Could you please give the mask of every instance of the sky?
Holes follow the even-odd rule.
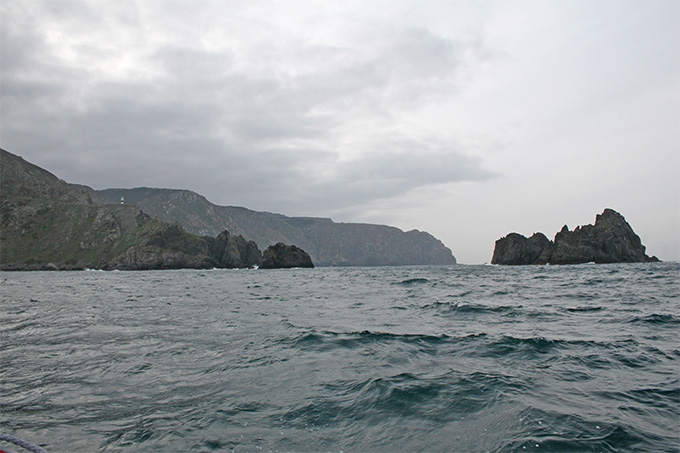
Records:
[[[590,225],[606,207],[622,213],[652,254],[664,260],[680,260],[680,2],[673,0],[555,0],[551,1],[353,0],[199,0],[17,0],[0,4],[0,146],[72,183],[84,184],[96,189],[146,186],[194,190],[215,203],[297,216],[329,217],[338,222],[376,223],[429,232],[446,244],[462,264],[490,262],[495,241],[513,231],[528,236],[539,230],[551,238],[564,226]]]

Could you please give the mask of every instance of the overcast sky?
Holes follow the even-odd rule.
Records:
[[[665,260],[680,260],[680,1],[594,1],[404,1],[312,1],[16,0],[1,2],[1,91],[0,146],[70,181],[97,188],[146,186],[190,189],[206,196],[211,202],[297,216],[332,217],[335,221],[378,223],[428,231],[444,242],[462,263],[483,263],[491,260],[495,240],[513,231],[528,235],[540,230],[551,238],[565,223],[571,228],[592,222],[607,206],[621,212],[641,237],[649,252]]]

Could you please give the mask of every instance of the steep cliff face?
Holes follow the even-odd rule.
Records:
[[[596,224],[578,227],[571,232],[566,225],[555,237],[554,242],[549,240],[541,233],[536,233],[529,239],[514,232],[496,241],[492,264],[524,265],[525,264],[578,264],[591,262],[600,263],[639,262],[659,261],[656,257],[648,257],[640,239],[622,215],[611,209],[605,209],[602,214],[596,216]]]
[[[215,205],[196,193],[184,190],[138,188],[134,189],[107,189],[98,193],[109,202],[117,202],[123,196],[126,203],[135,204],[148,214],[168,222],[179,222],[191,233],[202,235],[214,235],[225,229],[256,242],[262,250],[279,242],[294,244],[308,252],[316,265],[327,266],[455,264],[456,260],[450,249],[430,234],[416,230],[405,232],[397,228],[379,225],[334,222],[330,219],[306,217],[289,217],[278,214],[254,211],[239,207],[228,207]]]
[[[116,205],[108,206],[96,203],[98,196],[92,189],[82,186],[68,184],[50,173],[4,150],[0,150],[0,266],[5,269],[78,268],[100,266],[124,250],[132,234],[152,220],[137,207]]]
[[[135,205],[103,204],[105,200],[90,188],[66,183],[50,173],[4,150],[0,150],[0,270],[74,269],[91,268],[133,270],[187,268],[227,268],[259,266],[262,262],[261,252],[255,243],[222,231],[217,237],[199,236],[188,233],[180,224],[169,224],[151,217]]]

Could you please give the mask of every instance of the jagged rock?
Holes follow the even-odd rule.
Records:
[[[611,209],[605,209],[602,214],[596,216],[596,224],[578,227],[572,232],[565,226],[555,237],[555,248],[551,258],[551,264],[574,264],[590,262],[601,263],[634,262],[646,262],[652,260],[659,260],[654,257],[650,258],[645,253],[645,247],[638,236],[633,230],[622,215]]]
[[[555,237],[554,241],[550,241],[541,233],[536,233],[529,239],[516,233],[512,233],[496,242],[491,264],[521,265],[526,264],[578,264],[591,262],[600,263],[639,262],[653,262],[660,261],[655,257],[650,257],[645,254],[645,248],[640,239],[621,214],[611,209],[605,209],[602,214],[596,216],[596,224],[579,227],[572,231],[565,225]]]
[[[277,243],[276,245],[268,247],[263,254],[263,259],[261,267],[266,269],[281,268],[292,268],[296,267],[305,268],[314,268],[310,255],[303,250],[293,245],[286,245],[282,243]]]
[[[191,268],[195,269],[214,268],[245,268],[259,266],[262,262],[261,253],[254,242],[245,240],[242,236],[232,236],[226,229],[215,238],[206,236],[200,237],[187,233],[181,225],[176,224],[162,226],[144,239],[137,241],[135,245],[105,265],[104,269],[138,270]]]
[[[232,236],[227,230],[223,230],[212,242],[212,254],[218,262],[220,267],[231,268],[243,268],[259,266],[262,264],[262,254],[254,241],[248,241],[241,236]]]
[[[553,250],[553,243],[542,233],[536,233],[529,238],[516,233],[510,233],[509,235],[496,241],[492,263],[493,264],[526,265],[531,264],[544,264],[548,263]]]

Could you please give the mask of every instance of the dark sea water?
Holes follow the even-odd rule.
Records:
[[[506,267],[476,266],[294,269],[288,270],[0,273],[0,432],[20,437],[55,452],[86,451],[346,451],[508,452],[539,451],[680,451],[680,264],[653,264]]]

